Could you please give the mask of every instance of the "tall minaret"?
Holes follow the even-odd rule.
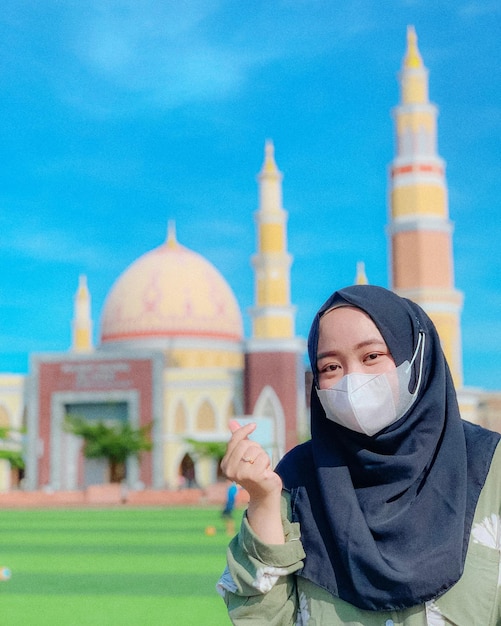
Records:
[[[278,170],[274,157],[274,147],[271,141],[265,143],[265,160],[258,177],[259,185],[259,208],[255,215],[257,227],[257,240],[258,253],[251,259],[255,274],[255,306],[250,312],[252,320],[252,336],[257,339],[293,338],[294,334],[295,309],[290,304],[290,269],[292,261],[291,255],[287,251],[287,213],[282,206],[282,173]]]
[[[452,244],[452,225],[449,219],[447,188],[445,178],[445,162],[437,155],[437,107],[428,100],[428,72],[423,63],[417,44],[417,37],[413,27],[409,26],[407,32],[407,48],[399,78],[401,90],[400,104],[393,111],[396,133],[396,155],[391,165],[390,196],[391,277],[392,289],[402,296],[407,297],[421,305],[436,325],[456,386],[461,387],[463,383],[460,320],[463,298],[462,293],[455,289]]]
[[[301,360],[305,349],[304,342],[295,336],[295,309],[290,302],[290,272],[292,258],[287,249],[287,213],[282,206],[282,176],[275,163],[273,143],[266,141],[264,163],[258,176],[259,194],[259,207],[255,215],[257,230],[257,252],[252,259],[255,276],[255,304],[250,313],[252,321],[252,334],[246,346],[244,390],[245,412],[251,416],[272,418],[274,426],[274,443],[276,460],[287,450],[297,444],[300,431],[304,430],[304,367]]]
[[[93,350],[92,333],[91,304],[91,299],[87,284],[87,279],[85,275],[80,275],[78,288],[74,300],[74,315],[72,325],[72,352],[89,352]]]

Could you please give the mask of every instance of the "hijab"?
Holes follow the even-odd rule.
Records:
[[[306,555],[303,569],[298,573],[343,600],[362,609],[387,610],[408,608],[440,596],[459,580],[463,570],[475,508],[500,436],[464,421],[460,417],[453,381],[434,324],[419,306],[381,287],[358,284],[335,292],[320,309],[313,322],[308,339],[308,350],[314,379],[311,398],[311,439],[285,455],[276,469],[291,497],[292,520],[300,523],[302,540]],[[317,395],[317,349],[320,319],[324,313],[336,306],[354,306],[367,313],[379,330],[397,366],[411,359],[416,350],[420,332],[425,334],[422,378],[415,401],[402,418],[373,436],[352,431],[327,419]],[[409,391],[414,392],[421,359],[414,361]]]

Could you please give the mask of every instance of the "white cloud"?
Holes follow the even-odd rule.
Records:
[[[74,26],[73,40],[68,43],[84,71],[66,86],[66,98],[89,108],[103,106],[118,110],[132,106],[128,96],[135,96],[135,105],[155,105],[161,108],[171,108],[193,101],[221,98],[239,89],[250,67],[262,60],[261,54],[251,53],[246,45],[237,50],[224,40],[211,38],[204,21],[213,19],[219,8],[220,2],[198,2],[185,3],[134,2],[103,2],[94,4],[91,13],[87,10]]]
[[[152,105],[162,109],[171,109],[191,102],[214,101],[239,92],[246,85],[253,70],[280,59],[311,58],[345,40],[374,27],[372,10],[365,10],[363,16],[349,2],[333,9],[330,3],[317,2],[318,13],[307,3],[275,2],[257,2],[253,5],[213,0],[193,0],[189,2],[160,2],[156,0],[131,1],[99,0],[72,9],[67,45],[80,68],[65,77],[60,85],[61,95],[68,102],[98,115],[125,112]]]
[[[43,3],[27,0],[21,11],[16,0],[5,0],[0,21],[1,49],[5,64],[14,77],[28,76],[35,85],[39,81],[51,88],[64,103],[95,117],[126,116],[148,109],[168,110],[194,102],[211,102],[237,94],[249,84],[254,71],[278,60],[286,59],[303,63],[339,46],[344,42],[376,28],[378,13],[362,0],[342,1],[333,6],[330,0],[307,1],[287,0],[244,2],[229,0],[89,0],[83,2]]]

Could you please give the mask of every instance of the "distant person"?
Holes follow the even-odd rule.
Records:
[[[184,478],[184,482],[183,487],[190,488],[196,488],[197,486],[195,471],[195,465],[192,459],[189,454],[185,454],[181,462],[181,473]]]
[[[236,499],[238,492],[238,485],[233,481],[229,483],[226,495],[226,501],[221,515],[222,515],[226,525],[226,531],[228,535],[233,536],[235,532],[235,524],[233,516],[235,507]]]
[[[232,435],[222,467],[225,474],[248,491],[250,499],[239,533],[229,544],[228,566],[218,584],[233,624],[406,626],[492,626],[501,624],[500,551],[501,547],[501,459],[500,436],[461,419],[452,379],[433,323],[418,305],[380,287],[358,285],[335,292],[320,309],[310,329],[308,347],[314,382],[311,397],[311,440],[288,452],[273,472],[264,448],[248,438],[256,426],[230,423]]]

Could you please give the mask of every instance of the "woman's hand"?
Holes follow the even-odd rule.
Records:
[[[272,470],[269,456],[259,443],[247,439],[256,427],[255,423],[240,426],[236,421],[232,420],[229,425],[232,435],[228,445],[226,454],[221,463],[221,469],[228,478],[243,486],[248,492],[251,498],[265,497],[269,494],[275,492],[281,492],[282,484],[280,477]]]
[[[284,538],[280,513],[280,502],[282,486],[281,478],[272,470],[270,458],[261,445],[248,439],[249,435],[257,428],[255,423],[240,426],[234,419],[229,424],[232,436],[229,442],[226,454],[221,462],[221,468],[227,478],[238,483],[248,491],[250,498],[247,513],[249,523],[253,529],[263,542],[273,544],[284,543]]]

